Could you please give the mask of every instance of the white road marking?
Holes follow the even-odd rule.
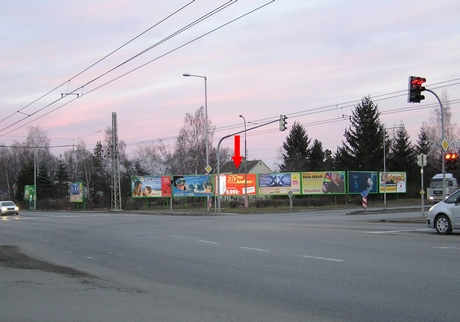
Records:
[[[246,247],[241,246],[238,248],[243,249],[256,251],[263,252],[269,252],[269,250],[262,249],[258,248]]]
[[[219,243],[211,241],[203,240],[198,240],[199,242],[211,244],[217,244]]]
[[[184,239],[185,237],[177,235],[171,235],[171,237],[180,238],[180,239]]]
[[[340,259],[327,258],[314,256],[302,255],[301,256],[301,257],[314,259],[330,261],[341,262],[345,261]]]
[[[450,249],[456,250],[460,250],[460,248],[458,247],[443,246],[439,247],[434,247],[432,248],[443,249],[452,250]]]

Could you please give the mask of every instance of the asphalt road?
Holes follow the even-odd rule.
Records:
[[[420,217],[420,211],[346,215],[347,211],[335,210],[317,212],[247,215],[201,216],[175,216],[127,213],[25,212],[17,217],[1,217],[0,225],[0,321],[293,321],[459,321],[460,235],[440,236],[420,222],[400,219]]]

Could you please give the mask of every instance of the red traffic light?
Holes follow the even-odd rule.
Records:
[[[426,79],[421,77],[414,77],[411,79],[411,83],[413,87],[416,87],[421,88],[423,83],[427,82],[426,81]]]
[[[445,154],[445,158],[446,160],[450,160],[452,161],[457,159],[458,158],[458,154],[456,153],[447,153]]]
[[[423,100],[426,98],[420,92],[425,91],[425,87],[421,86],[426,82],[426,79],[422,77],[413,76],[409,76],[408,101],[410,103],[420,103],[422,99]]]
[[[457,160],[459,156],[458,153],[454,153],[448,152],[450,153],[446,153],[444,159],[446,166],[446,170],[456,170],[457,168]]]

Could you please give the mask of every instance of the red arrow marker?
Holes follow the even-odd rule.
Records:
[[[236,168],[239,168],[241,162],[243,158],[240,154],[240,137],[239,135],[235,135],[234,138],[234,156],[232,156],[232,158]]]

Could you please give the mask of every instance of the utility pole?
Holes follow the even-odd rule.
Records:
[[[114,111],[112,114],[112,127],[111,150],[111,159],[112,163],[111,180],[111,211],[122,211],[121,204],[120,182],[119,159],[118,145],[117,122],[116,114]]]

